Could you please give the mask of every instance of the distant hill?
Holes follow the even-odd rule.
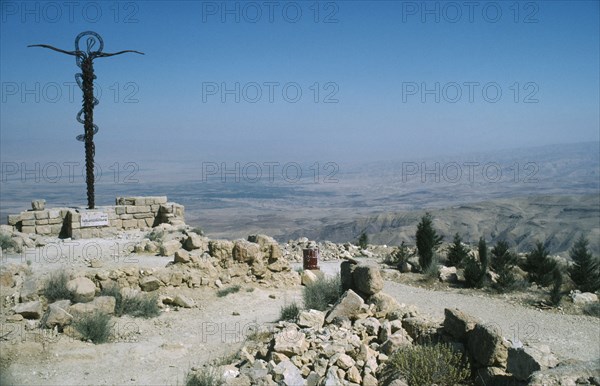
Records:
[[[470,204],[458,205],[447,208],[429,210],[434,218],[434,226],[444,237],[444,242],[450,242],[457,231],[463,236],[464,240],[474,244],[481,235],[493,243],[503,238],[519,251],[526,251],[532,247],[537,240],[543,241],[552,252],[564,255],[571,247],[574,240],[582,233],[590,240],[590,246],[596,255],[600,250],[600,197],[593,195],[583,196],[533,196],[525,198],[502,199]],[[425,210],[414,210],[404,212],[379,214],[312,229],[303,229],[278,237],[282,239],[294,239],[302,235],[317,240],[330,240],[336,242],[343,242],[355,239],[363,230],[367,233],[371,242],[377,244],[398,245],[403,241],[414,245],[414,236],[417,224]]]

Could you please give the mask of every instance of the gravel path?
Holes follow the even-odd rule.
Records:
[[[492,324],[499,329],[502,335],[508,339],[516,338],[524,342],[547,344],[560,360],[568,359],[593,360],[600,361],[600,318],[582,315],[563,315],[547,311],[543,311],[509,303],[501,299],[492,298],[484,294],[474,295],[458,293],[454,290],[442,291],[434,291],[422,288],[414,287],[385,280],[384,291],[395,298],[401,303],[416,305],[420,311],[440,321],[444,319],[444,308],[458,308],[469,314],[477,317],[487,324]],[[332,274],[339,271],[340,261],[336,262],[320,262],[321,270],[328,274]]]

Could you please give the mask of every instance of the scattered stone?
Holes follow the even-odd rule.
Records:
[[[438,277],[441,282],[453,283],[457,282],[458,278],[457,273],[457,269],[456,267],[452,267],[440,266],[438,273]]]
[[[184,248],[189,251],[199,249],[203,251],[208,250],[208,246],[206,241],[207,239],[195,233],[191,232],[186,239],[183,244]]]
[[[305,310],[300,312],[297,324],[301,327],[306,327],[310,328],[319,329],[323,326],[325,319],[325,313],[321,311],[310,309],[312,310]]]
[[[260,250],[260,246],[258,244],[254,243],[244,240],[235,240],[232,252],[234,260],[239,262],[252,263],[262,259],[262,254]]]
[[[48,312],[45,323],[47,327],[52,328],[55,326],[62,328],[67,325],[71,323],[73,316],[67,311],[71,304],[70,300],[60,300],[53,303],[48,306]]]
[[[23,318],[30,319],[40,319],[42,312],[42,306],[41,301],[38,300],[34,301],[30,301],[26,303],[20,303],[14,307],[14,313],[22,315]]]
[[[345,354],[341,354],[338,358],[335,363],[338,367],[344,370],[346,370],[354,366],[355,362],[349,355]]]
[[[12,314],[14,315],[7,316],[6,321],[9,322],[19,322],[23,320],[24,319],[23,315],[19,314]]]
[[[160,255],[165,256],[170,256],[174,255],[176,251],[178,251],[181,247],[181,243],[179,240],[176,239],[163,242],[160,247]]]
[[[177,263],[181,263],[186,264],[190,262],[191,260],[190,253],[187,251],[183,249],[178,249],[174,254],[174,262]]]
[[[81,303],[89,302],[93,300],[95,295],[96,287],[93,281],[85,277],[78,277],[67,282],[67,288],[73,295],[73,301]]]
[[[497,331],[490,326],[478,324],[467,335],[467,347],[469,352],[474,359],[477,367],[496,367],[505,368],[508,355],[508,346],[503,337],[499,335]]]
[[[355,319],[360,313],[364,312],[365,304],[362,298],[352,290],[347,290],[341,297],[338,301],[329,312],[326,317],[327,323],[331,323],[333,319],[340,316],[349,318],[350,319]]]
[[[280,362],[275,366],[273,370],[274,374],[274,380],[283,384],[287,386],[301,386],[306,384],[306,381],[304,380],[300,371],[290,360],[285,360]]]
[[[375,309],[378,317],[386,317],[390,313],[397,310],[401,309],[401,305],[397,302],[395,298],[383,292],[379,292],[370,296],[367,300],[367,303],[375,305]]]
[[[269,294],[269,298],[274,299],[276,299],[276,295],[272,294]]]
[[[93,301],[86,303],[76,303],[70,306],[67,311],[73,316],[90,313],[96,312],[96,311],[108,314],[114,314],[116,302],[115,298],[111,296],[101,296],[93,299]]]
[[[39,280],[38,280],[33,277],[27,277],[23,282],[20,292],[19,297],[21,302],[33,301],[38,299],[38,284]]]
[[[301,284],[305,286],[313,284],[318,281],[318,277],[317,276],[313,271],[309,270],[304,270],[301,275]]]
[[[410,345],[412,342],[412,340],[408,334],[403,330],[400,330],[393,334],[381,345],[380,350],[383,354],[390,355],[399,348],[406,345]]]
[[[379,267],[358,265],[354,270],[352,277],[353,277],[354,289],[363,294],[367,295],[371,295],[375,294],[379,292],[383,289],[383,279]]]
[[[520,348],[509,348],[508,350],[507,369],[516,379],[524,381],[528,380],[533,373],[537,371],[555,367],[558,365],[558,359],[551,352],[549,347],[545,345],[527,345]]]
[[[181,294],[177,294],[174,298],[172,303],[180,307],[187,308],[191,308],[195,307],[196,304],[194,300],[187,297]]]
[[[477,319],[471,316],[466,314],[458,309],[450,309],[446,308],[444,311],[445,317],[443,324],[445,332],[449,334],[453,337],[462,342],[465,341],[467,335],[470,331],[474,329],[478,321]]]
[[[142,290],[142,291],[149,292],[157,290],[161,285],[161,281],[157,278],[154,276],[147,276],[140,279],[139,284],[139,285]]]
[[[578,291],[574,291],[571,295],[572,300],[574,304],[584,305],[590,303],[598,302],[598,297],[597,295],[593,293],[587,292],[582,293]]]
[[[288,356],[298,355],[302,355],[308,348],[308,344],[305,339],[305,334],[292,327],[289,327],[276,334],[274,337],[274,347],[273,349],[277,352],[284,354]]]

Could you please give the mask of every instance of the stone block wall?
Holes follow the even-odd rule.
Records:
[[[93,210],[81,208],[61,208],[45,209],[44,200],[37,200],[32,203],[32,210],[25,211],[15,215],[8,215],[8,224],[20,232],[75,239],[112,236],[120,230],[142,229],[151,228],[163,223],[168,223],[174,225],[184,225],[184,206],[179,204],[168,201],[166,196],[157,196],[155,197],[117,197],[115,206],[98,207]],[[97,218],[96,223],[88,221],[90,216]],[[82,221],[82,217],[86,217],[86,221]]]

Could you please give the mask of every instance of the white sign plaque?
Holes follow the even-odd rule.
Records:
[[[81,227],[109,226],[108,214],[104,212],[94,211],[85,211],[80,214],[81,218]]]

